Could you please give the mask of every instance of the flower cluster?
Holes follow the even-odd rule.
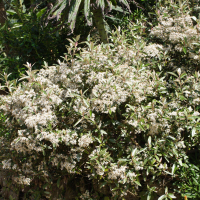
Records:
[[[29,178],[24,177],[26,176],[22,176],[18,177],[14,177],[13,180],[13,181],[21,185],[30,185],[31,179]]]
[[[169,7],[164,7],[162,5],[159,9],[158,25],[152,28],[150,32],[151,36],[164,46],[164,48],[162,48],[162,52],[167,55],[172,54],[169,56],[165,57],[165,63],[171,56],[176,57],[179,62],[171,61],[168,66],[173,66],[173,71],[180,67],[185,70],[192,68],[199,64],[200,59],[199,54],[200,50],[198,45],[200,40],[199,33],[199,20],[194,16],[190,15],[190,13],[187,9],[183,12],[181,6],[174,12],[174,7],[177,7],[176,3],[172,3]],[[149,56],[157,55],[158,49],[153,48],[148,52]],[[157,43],[152,45],[158,45]],[[149,53],[153,51],[155,53]]]

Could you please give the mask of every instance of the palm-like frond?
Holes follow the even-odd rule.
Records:
[[[75,0],[71,2],[71,4],[68,17],[68,22],[70,23],[70,27],[72,31],[75,27],[76,18],[78,13],[79,8],[82,1],[83,0]]]
[[[113,5],[112,1],[106,0],[106,2],[109,7],[109,11],[113,10],[112,9],[112,3]]]
[[[70,29],[73,31],[75,27],[76,20],[78,13],[81,9],[84,9],[84,14],[88,25],[91,26],[94,18],[94,20],[100,35],[102,41],[106,42],[109,39],[106,39],[106,31],[104,25],[105,25],[103,20],[105,8],[109,7],[109,11],[111,11],[113,6],[117,6],[118,2],[123,4],[128,8],[129,12],[131,12],[129,4],[127,0],[56,0],[56,4],[48,13],[47,21],[50,20],[54,19],[56,17],[57,21],[58,21],[62,12],[63,12],[62,19],[62,23],[61,24],[66,22],[67,21],[70,25]],[[91,12],[93,13],[93,17],[92,18]],[[54,12],[54,16],[50,16],[53,14]],[[55,12],[56,9],[56,14]]]
[[[90,12],[90,0],[85,0],[84,5],[84,14],[88,25],[91,26],[92,24],[92,18]]]
[[[129,4],[127,1],[128,0],[119,0],[119,2],[123,4],[128,8],[129,12],[131,12]]]
[[[70,1],[66,0],[64,1],[60,1],[62,2],[58,3],[58,7],[60,4],[60,7],[57,11],[57,15],[56,13],[57,17],[56,15],[57,19],[57,22],[60,17],[60,15],[62,12],[66,7],[69,2]]]
[[[101,9],[104,16],[105,3],[105,1],[103,0],[99,0],[97,6],[101,8]]]

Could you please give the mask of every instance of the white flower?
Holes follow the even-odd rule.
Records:
[[[90,143],[93,143],[93,140],[90,134],[86,134],[88,135],[84,135],[78,140],[78,144],[80,147],[84,147],[84,148],[89,146]]]
[[[80,199],[82,200],[87,199],[88,200],[90,197],[89,191],[87,190],[86,189],[85,193],[80,196]]]
[[[125,178],[125,172],[127,168],[127,166],[121,166],[120,169],[117,165],[113,165],[110,169],[110,170],[108,174],[108,179],[113,179],[111,180],[120,178],[121,180]]]
[[[184,141],[180,141],[177,143],[177,147],[182,148],[186,148],[185,143],[184,145]]]
[[[181,73],[181,68],[178,68],[177,71],[177,72],[180,77]]]
[[[165,19],[167,20],[162,20],[161,23],[162,25],[168,27],[172,26],[174,20],[172,19],[174,18],[169,18],[171,17],[167,18]]]
[[[2,161],[3,167],[3,169],[11,169],[11,159],[6,160]]]
[[[153,57],[159,57],[161,53],[160,49],[161,51],[163,48],[163,46],[158,44],[152,44],[148,46],[145,46],[143,51],[146,53],[147,53],[148,56]]]
[[[177,112],[175,111],[174,111],[170,113],[167,113],[171,116],[177,116]]]
[[[31,181],[31,179],[30,178],[26,178],[25,176],[20,175],[19,177],[15,177],[14,176],[13,181],[21,185],[30,185]]]

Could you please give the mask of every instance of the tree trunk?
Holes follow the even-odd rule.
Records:
[[[0,23],[2,27],[5,23],[7,17],[6,16],[6,12],[3,0],[0,0]]]
[[[108,43],[108,38],[107,33],[105,29],[105,25],[103,20],[103,16],[101,8],[97,8],[92,10],[93,11],[93,15],[95,23],[99,33],[101,41],[102,42],[105,44]]]

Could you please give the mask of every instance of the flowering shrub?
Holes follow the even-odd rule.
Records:
[[[73,57],[77,49],[78,40],[72,40],[67,52],[73,56],[53,66],[46,66],[38,72],[32,70],[31,64],[27,63],[27,76],[21,78],[22,82],[13,90],[13,83],[6,82],[11,95],[0,96],[0,109],[6,117],[4,125],[7,129],[6,132],[1,133],[1,142],[3,146],[1,150],[2,170],[10,172],[10,178],[30,199],[44,197],[54,199],[124,199],[132,199],[142,195],[146,198],[175,198],[178,194],[174,192],[179,186],[172,186],[172,183],[184,181],[185,176],[180,176],[180,171],[186,170],[190,164],[188,151],[194,148],[199,148],[199,131],[200,73],[196,72],[192,75],[185,73],[180,67],[174,72],[170,72],[171,78],[167,81],[161,72],[156,72],[146,65],[144,60],[151,57],[159,59],[162,46],[157,44],[151,49],[140,36],[133,35],[135,39],[130,46],[120,28],[112,32],[111,40],[116,44],[96,45],[90,41],[86,42],[88,47],[83,49],[78,59]]]
[[[164,71],[175,71],[179,68],[189,73],[199,69],[199,63],[200,59],[199,54],[200,51],[199,46],[200,43],[199,38],[199,19],[195,16],[190,15],[191,11],[190,8],[190,4],[187,2],[179,3],[171,1],[171,3],[165,3],[164,5],[160,3],[157,9],[157,15],[158,25],[154,26],[150,31],[150,43],[145,49],[147,57],[151,57],[151,63],[153,58],[160,61],[155,64],[156,65],[162,66]],[[194,6],[197,7],[198,5]]]

